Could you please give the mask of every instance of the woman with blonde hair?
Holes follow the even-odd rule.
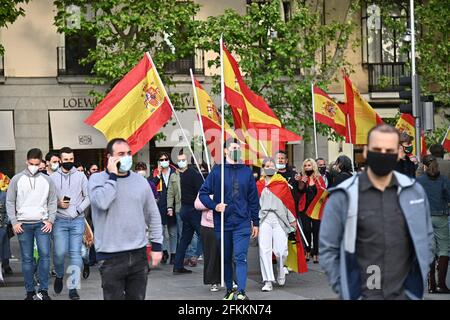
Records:
[[[319,197],[326,188],[325,182],[319,172],[317,164],[314,159],[308,158],[303,163],[301,174],[296,176],[296,180],[298,181],[298,187],[300,194],[300,199],[299,206],[300,216],[305,237],[308,243],[306,247],[306,260],[309,261],[311,254],[313,257],[313,262],[318,264],[319,233],[321,217],[317,217],[309,216],[308,209],[311,204],[317,200],[316,197]],[[311,244],[311,234],[313,241]]]

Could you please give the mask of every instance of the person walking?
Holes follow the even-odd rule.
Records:
[[[405,132],[400,133],[400,149],[399,153],[400,157],[395,170],[412,178],[416,178],[416,169],[419,167],[410,159],[414,156],[413,153],[413,147],[412,143],[414,138]]]
[[[8,176],[1,172],[0,173],[0,265],[0,273],[4,272],[3,275],[12,275],[13,271],[10,265],[11,250],[10,245],[10,234],[9,236],[11,226],[8,219],[6,208],[6,198],[7,190],[9,186],[10,180]]]
[[[350,158],[344,155],[342,155],[338,157],[333,166],[335,173],[331,183],[327,187],[330,188],[335,187],[347,179],[352,177],[353,173],[353,169],[352,162]]]
[[[309,158],[304,160],[303,165],[302,176],[297,176],[298,182],[298,188],[301,196],[299,206],[300,215],[305,236],[309,246],[306,246],[306,261],[310,260],[311,254],[313,257],[313,263],[318,263],[319,241],[320,218],[309,216],[308,211],[311,204],[316,202],[321,195],[321,191],[326,189],[325,183],[320,173],[319,173],[317,165],[314,159]]]
[[[14,176],[11,180],[7,193],[7,201],[6,205],[8,218],[13,226],[14,232],[18,237],[21,251],[22,267],[24,278],[26,292],[26,296],[25,300],[51,300],[48,294],[48,289],[50,266],[50,237],[55,219],[57,207],[57,200],[56,189],[54,184],[50,177],[39,172],[39,167],[42,157],[42,150],[35,148],[27,151],[27,168]],[[39,280],[39,290],[37,294],[35,290],[33,253],[35,240],[39,254],[38,270]]]
[[[226,161],[224,169],[224,199],[225,203],[221,203],[221,165],[216,165],[206,179],[199,192],[199,199],[207,208],[214,211],[214,226],[218,245],[224,240],[224,261],[225,283],[228,290],[223,300],[249,300],[245,292],[247,279],[247,255],[250,238],[257,238],[259,229],[259,202],[255,179],[251,169],[240,163],[241,157],[241,146],[238,139],[228,139],[223,146],[226,157]],[[237,293],[233,291],[233,258],[236,266]],[[224,213],[224,238],[221,237],[221,217]],[[213,200],[209,196],[213,194]]]
[[[423,158],[423,164],[424,174],[417,178],[417,182],[423,186],[430,204],[431,216],[436,249],[435,254],[435,259],[430,266],[430,271],[428,279],[428,293],[445,293],[449,295],[450,291],[446,284],[446,280],[448,268],[449,254],[449,229],[448,220],[450,196],[450,181],[447,176],[441,174],[439,164],[436,158],[432,155],[428,155]],[[435,271],[437,261],[438,281],[437,286]]]
[[[366,170],[345,181],[330,191],[330,195],[325,205],[320,234],[320,263],[326,274],[333,290],[341,299],[350,300],[362,299],[377,300],[422,299],[426,285],[429,267],[434,257],[434,239],[428,199],[422,186],[413,179],[394,170],[400,157],[399,131],[390,125],[380,125],[371,129],[368,134],[368,144],[364,148],[363,155],[366,161]]]
[[[275,282],[272,260],[272,251],[277,259],[277,266],[278,276],[277,281],[280,286],[284,286],[286,273],[284,267],[288,253],[288,234],[295,231],[297,220],[295,214],[295,202],[290,192],[286,179],[279,174],[276,173],[275,162],[272,158],[265,158],[262,164],[263,170],[262,177],[257,183],[257,187],[260,198],[260,209],[259,213],[260,227],[258,240],[261,272],[264,284],[261,291],[272,291],[273,287],[272,282]]]
[[[324,158],[323,158],[320,157],[315,160],[317,164],[319,173],[320,173],[325,183],[325,186],[328,187],[330,186],[333,181],[332,182],[332,177],[330,173],[330,172],[327,171],[327,166],[326,162]]]
[[[146,295],[148,272],[148,265],[146,248],[148,240],[146,235],[148,227],[149,236],[152,246],[151,258],[153,266],[157,266],[161,259],[162,242],[163,240],[161,218],[154,196],[146,179],[130,170],[132,166],[132,159],[130,147],[125,139],[115,138],[108,142],[106,149],[108,163],[106,171],[92,175],[89,180],[88,191],[91,202],[92,216],[95,228],[94,241],[102,283],[104,300],[144,300]]]
[[[56,186],[58,201],[58,207],[53,230],[54,244],[54,260],[56,275],[54,283],[54,290],[56,294],[61,294],[63,287],[63,281],[65,270],[64,264],[65,256],[69,254],[70,260],[70,268],[67,272],[71,273],[69,285],[69,297],[72,301],[81,299],[77,290],[80,288],[80,275],[83,267],[82,252],[83,236],[85,228],[85,210],[89,207],[90,203],[88,195],[88,181],[84,171],[78,171],[74,164],[75,160],[74,151],[68,147],[63,147],[60,151],[61,166],[55,173],[50,176]]]

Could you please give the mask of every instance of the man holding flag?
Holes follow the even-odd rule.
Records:
[[[247,255],[250,237],[257,238],[259,229],[259,203],[256,185],[252,170],[240,162],[241,156],[241,148],[239,140],[231,138],[224,143],[226,159],[224,166],[224,203],[221,203],[221,166],[215,166],[205,181],[199,192],[199,199],[207,208],[214,211],[214,227],[218,243],[224,242],[224,273],[227,292],[223,300],[249,300],[245,293],[247,277]],[[233,258],[236,266],[237,293],[233,291]],[[221,238],[221,215],[224,215],[224,229],[223,238]],[[214,195],[212,200],[209,196]]]

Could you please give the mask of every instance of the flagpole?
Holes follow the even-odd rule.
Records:
[[[448,135],[450,128],[450,126],[449,126],[443,139],[441,143],[441,145],[443,145]]]
[[[318,151],[317,138],[316,121],[315,112],[315,108],[314,89],[314,84],[312,81],[311,85],[312,101],[313,120],[314,132],[315,150],[315,159],[319,158],[318,157]]]
[[[303,239],[306,245],[306,247],[309,247],[309,245],[308,241],[307,241],[302,229],[298,220],[299,219],[295,219],[297,220],[297,225],[299,229]]]
[[[268,153],[264,145],[260,139],[259,141],[260,147],[261,147],[266,157],[269,157]]]
[[[176,113],[172,103],[163,83],[162,82],[158,72],[149,53],[147,52],[146,51],[146,55],[152,65],[153,68],[155,68],[155,73],[157,77],[159,82],[162,84],[162,88],[174,115],[177,122],[182,132],[184,138],[187,143],[189,151],[191,153],[198,170],[204,181],[205,179],[201,173],[201,170],[199,164],[191,147],[190,142],[187,138],[186,134]]]
[[[206,160],[208,168],[208,172],[211,172],[211,168],[209,156],[206,139],[204,130],[202,117],[196,89],[194,80],[194,76],[191,68],[190,67],[190,72],[193,88],[194,97],[195,101],[196,108],[198,115],[201,128],[202,135],[205,152]]]
[[[220,40],[220,52],[221,74],[221,204],[224,204],[225,200],[224,199],[224,161],[225,163],[224,154],[224,107],[225,103],[224,102],[225,98],[224,77],[223,47],[223,35],[221,35]],[[221,215],[221,287],[225,287],[224,280],[224,218],[225,212],[222,212]]]
[[[351,146],[351,158],[353,169],[355,172],[356,174],[356,169],[354,161],[354,147],[352,139],[350,119],[349,120],[349,115],[347,112],[347,121],[348,125],[349,139]]]

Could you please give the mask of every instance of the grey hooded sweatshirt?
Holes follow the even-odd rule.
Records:
[[[72,168],[68,173],[64,173],[60,167],[55,173],[50,176],[56,187],[58,200],[62,200],[66,196],[70,198],[70,203],[68,209],[59,208],[58,206],[56,215],[57,217],[67,219],[69,218],[84,217],[84,211],[89,207],[90,203],[88,195],[88,181],[84,173],[80,172],[75,168]]]

